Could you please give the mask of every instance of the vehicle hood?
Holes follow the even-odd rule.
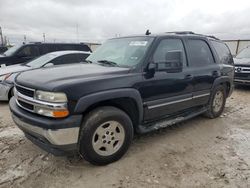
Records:
[[[29,70],[32,68],[27,66],[22,65],[18,64],[20,65],[13,65],[5,67],[0,68],[0,76],[6,74],[12,73],[16,73],[24,71]]]
[[[131,69],[127,68],[104,66],[97,64],[85,64],[83,63],[81,64],[61,65],[52,67],[42,68],[24,72],[20,74],[16,77],[16,83],[28,87],[36,89],[40,89],[50,91],[56,91],[60,90],[60,87],[65,87],[69,86],[69,87],[80,83],[80,84],[87,82],[102,80],[108,78],[118,77],[127,73]]]
[[[234,63],[236,66],[239,65],[249,65],[250,67],[250,58],[234,58]]]

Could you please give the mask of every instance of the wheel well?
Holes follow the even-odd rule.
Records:
[[[126,113],[130,118],[132,122],[134,127],[139,124],[139,111],[135,101],[133,99],[129,98],[119,98],[115,99],[107,100],[96,103],[92,105],[86,109],[83,115],[84,115],[88,113],[94,109],[98,107],[105,106],[113,106],[117,108],[118,108]]]
[[[220,84],[223,85],[225,87],[226,91],[227,98],[228,96],[230,91],[231,85],[229,82],[225,82]]]
[[[10,100],[13,95],[13,87],[9,90],[8,95],[8,99]]]

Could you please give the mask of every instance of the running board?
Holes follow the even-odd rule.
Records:
[[[178,117],[170,119],[166,119],[158,121],[149,125],[139,125],[137,131],[138,133],[142,134],[157,130],[163,128],[179,123],[186,120],[190,119],[203,113],[207,111],[207,108],[204,107],[200,109],[192,112],[183,114],[178,116]]]

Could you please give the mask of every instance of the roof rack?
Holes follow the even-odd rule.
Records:
[[[164,33],[168,33],[181,34],[196,34],[194,32],[190,31],[176,31],[172,32],[166,32]]]
[[[214,36],[210,35],[208,35],[198,34],[191,31],[178,31],[176,32],[164,32],[166,33],[181,34],[189,34],[201,36],[212,38],[216,40],[220,40],[220,39]]]

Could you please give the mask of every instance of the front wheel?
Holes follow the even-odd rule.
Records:
[[[79,151],[81,155],[86,160],[95,165],[105,165],[118,160],[125,154],[129,147],[132,141],[133,137],[133,126],[131,121],[129,117],[126,113],[119,109],[114,107],[100,107],[90,112],[86,117],[83,122],[80,134],[79,141]]]
[[[219,117],[222,113],[224,109],[226,101],[226,91],[224,86],[222,85],[216,86],[212,93],[208,104],[208,109],[206,113],[205,114],[206,117],[213,118]]]

